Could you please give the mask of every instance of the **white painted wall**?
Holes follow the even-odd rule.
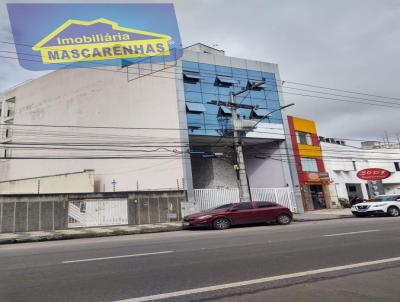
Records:
[[[292,187],[292,182],[288,162],[285,158],[287,158],[284,142],[277,141],[267,144],[263,144],[255,146],[260,154],[268,154],[267,158],[256,158],[254,154],[257,152],[253,149],[248,150],[247,155],[245,151],[245,162],[250,184],[254,188],[265,188]]]
[[[0,101],[16,96],[14,124],[33,124],[131,127],[150,128],[180,128],[178,111],[176,79],[174,77],[175,67],[157,73],[157,77],[148,76],[128,82],[126,70],[107,66],[107,71],[92,69],[68,69],[56,71],[0,95]],[[96,170],[95,187],[97,191],[112,191],[112,182],[115,178],[117,191],[128,190],[136,190],[138,182],[139,189],[161,189],[177,187],[177,179],[181,184],[184,177],[182,159],[161,158],[157,159],[67,159],[47,160],[13,159],[0,161],[0,181],[47,175],[68,173],[86,169]],[[179,144],[182,139],[180,131],[144,130],[58,128],[17,127],[11,142],[25,143],[29,142],[94,143],[135,145],[144,144],[148,145],[163,142]],[[82,151],[12,149],[12,156],[76,156],[83,155]],[[112,155],[139,155],[150,154],[145,152],[100,151],[94,150],[85,155],[107,156]],[[169,156],[171,152],[160,150],[152,155]],[[141,147],[140,149],[147,151],[157,148]],[[108,146],[113,149],[130,149],[127,148]]]
[[[332,181],[329,188],[333,201],[337,201],[338,198],[348,198],[346,187],[346,183],[350,183],[361,184],[364,198],[368,199],[368,195],[366,187],[367,181],[359,179],[356,175],[358,171],[367,168],[381,168],[392,172],[391,176],[383,181],[386,194],[390,194],[400,192],[400,172],[395,170],[394,162],[400,162],[400,150],[396,149],[364,149],[351,146],[346,146],[324,142],[320,142],[323,154],[325,167]],[[354,170],[353,161],[355,162],[357,170]]]

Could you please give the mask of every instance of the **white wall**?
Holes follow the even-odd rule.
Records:
[[[278,142],[280,141],[267,144],[257,145],[256,150],[259,151],[260,155],[265,154],[269,155],[265,158],[256,158],[254,153],[257,153],[254,149],[246,150],[245,155],[245,162],[250,184],[254,188],[267,188],[292,186],[292,184],[288,162],[285,158],[287,156],[285,150],[284,142]]]
[[[128,82],[125,68],[107,67],[108,71],[92,69],[69,69],[56,71],[0,95],[0,101],[16,96],[14,124],[33,124],[130,127],[151,128],[180,128],[179,122],[176,81],[174,77],[175,67],[157,73],[157,77],[149,76]],[[177,188],[177,179],[181,183],[184,176],[181,158],[157,159],[67,159],[47,160],[13,159],[0,161],[0,180],[18,179],[46,175],[66,173],[87,169],[96,170],[95,186],[98,191],[112,191],[112,181],[116,179],[116,190],[135,190],[138,182],[139,189]],[[163,143],[178,144],[183,140],[181,131],[104,129],[96,129],[29,127],[19,127],[15,129],[12,141],[21,143],[32,142],[92,143],[109,145],[108,148],[126,150],[141,144],[156,146],[137,148],[146,151],[153,150]],[[12,149],[12,156],[79,156],[83,154],[91,156],[102,156],[119,155],[130,156],[151,154],[170,157],[171,152],[163,150],[151,153],[126,151],[92,151],[83,153],[83,151]],[[116,147],[109,144],[131,145],[129,147]]]
[[[381,168],[392,172],[391,176],[383,181],[386,194],[398,193],[395,191],[400,188],[400,172],[395,170],[394,162],[400,162],[400,150],[392,149],[365,149],[349,146],[344,146],[336,144],[321,142],[321,146],[323,154],[325,167],[332,181],[329,189],[333,200],[335,201],[339,198],[348,198],[346,187],[346,183],[361,184],[364,198],[367,199],[368,195],[366,187],[367,181],[360,179],[356,176],[357,172],[366,168]],[[353,161],[355,162],[356,170],[354,170]]]

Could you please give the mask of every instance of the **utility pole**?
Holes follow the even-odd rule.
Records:
[[[252,200],[251,198],[249,186],[244,159],[242,138],[242,134],[248,131],[253,131],[256,127],[263,119],[268,118],[271,114],[275,112],[294,105],[293,103],[283,106],[277,109],[270,112],[266,115],[261,117],[261,118],[258,122],[252,121],[252,123],[246,123],[246,126],[243,125],[243,120],[241,120],[241,126],[239,126],[239,119],[237,113],[238,108],[252,109],[253,110],[258,108],[258,106],[249,105],[245,104],[237,104],[236,99],[237,96],[243,93],[258,87],[264,84],[266,80],[264,80],[257,83],[253,83],[242,89],[238,92],[230,92],[230,100],[229,102],[214,100],[207,102],[210,104],[221,106],[221,105],[231,107],[231,115],[233,127],[233,133],[234,147],[236,155],[236,159],[238,175],[239,188],[239,192],[240,202]]]
[[[238,131],[237,126],[238,117],[237,112],[237,106],[236,97],[241,94],[265,84],[265,80],[248,86],[235,93],[236,92],[230,91],[230,100],[231,112],[233,127],[233,132],[234,148],[236,153],[236,157],[238,169],[239,192],[240,202],[246,201],[250,201],[250,193],[245,164],[244,162],[244,158],[242,140],[242,132]]]
[[[230,94],[231,110],[233,129],[234,148],[236,153],[236,157],[238,169],[239,191],[240,202],[246,201],[250,201],[250,196],[249,183],[248,185],[246,170],[244,161],[243,148],[242,143],[241,134],[236,128],[237,120],[238,120],[236,104],[236,97],[235,93],[231,92]]]

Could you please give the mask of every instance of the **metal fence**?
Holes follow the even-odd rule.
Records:
[[[24,199],[16,201],[12,200],[4,202],[0,202],[0,233],[22,232],[35,231],[52,231],[67,228],[66,218],[67,216],[68,203],[63,201],[50,201],[43,198],[43,200],[38,200],[34,202]]]
[[[225,189],[195,189],[194,192],[195,200],[201,210],[207,209],[228,203],[239,202],[239,192],[238,188],[229,188]],[[252,201],[268,201],[275,202],[282,205],[287,207],[293,212],[297,212],[297,209],[293,192],[290,188],[251,188]]]
[[[109,226],[116,225],[131,225],[161,223],[181,220],[181,202],[186,201],[186,193],[182,190],[167,190],[165,191],[142,191],[120,192],[85,193],[47,194],[5,195],[0,195],[0,233],[39,231],[53,231],[74,227]]]

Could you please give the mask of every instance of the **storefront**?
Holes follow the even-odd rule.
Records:
[[[327,186],[330,182],[328,173],[324,172],[308,172],[304,173],[305,181],[301,189],[303,197],[304,202],[307,210],[316,210],[320,209],[329,208],[331,200],[330,198],[329,191]]]

